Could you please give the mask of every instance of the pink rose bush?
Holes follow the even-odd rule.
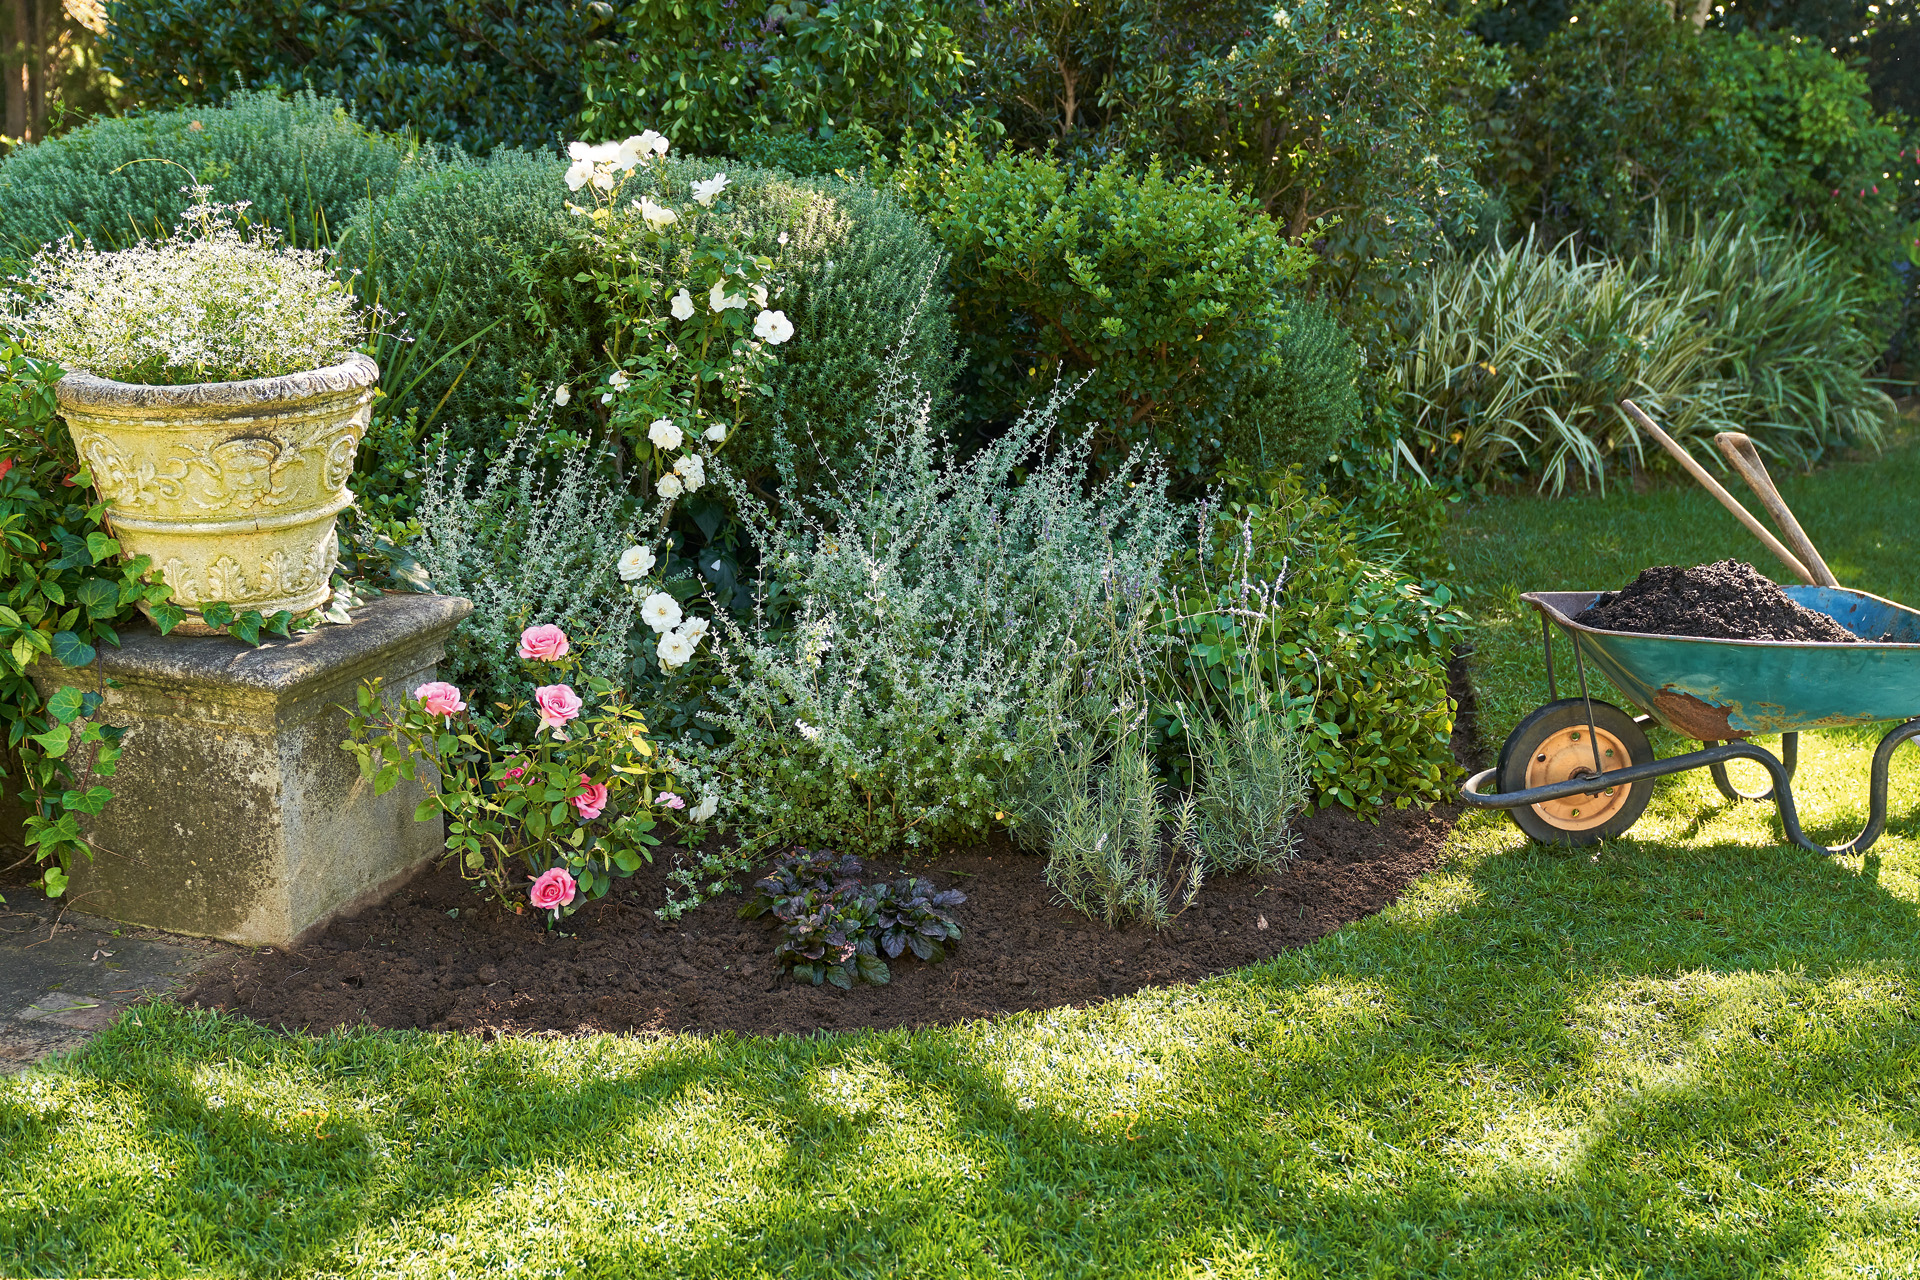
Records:
[[[528,661],[556,662],[570,654],[570,641],[562,629],[552,623],[529,627],[522,632],[518,649],[518,657]]]
[[[576,895],[577,881],[562,868],[553,867],[534,879],[529,895],[531,904],[537,909],[558,911],[573,902]]]
[[[473,706],[452,683],[424,682],[396,706],[388,705],[376,680],[361,688],[345,748],[355,755],[377,795],[406,780],[415,781],[420,763],[430,764],[440,777],[439,791],[423,788],[415,819],[444,818],[448,853],[468,880],[511,910],[545,912],[550,927],[651,859],[662,808],[684,803],[670,791],[675,763],[657,751],[641,714],[608,681],[582,671],[582,647],[555,625],[526,627],[517,648],[534,691],[530,703]]]

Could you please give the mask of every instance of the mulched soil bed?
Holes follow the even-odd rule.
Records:
[[[1749,564],[1731,559],[1694,567],[1657,566],[1642,571],[1631,584],[1617,592],[1604,593],[1573,620],[1600,630],[1738,640],[1856,642],[1859,638],[1834,619],[1796,603]]]
[[[430,870],[385,903],[331,927],[299,951],[255,953],[214,969],[184,1001],[228,1010],[268,1025],[311,1031],[364,1025],[480,1033],[726,1031],[764,1033],[939,1024],[1013,1011],[1082,1004],[1156,985],[1186,983],[1299,946],[1390,904],[1411,880],[1431,867],[1455,816],[1452,810],[1390,812],[1375,826],[1334,809],[1303,820],[1301,856],[1274,875],[1214,879],[1172,929],[1158,933],[1136,926],[1114,931],[1050,902],[1041,857],[996,844],[950,853],[911,871],[969,895],[957,912],[964,938],[940,964],[896,961],[889,985],[842,991],[797,983],[774,968],[774,921],[736,919],[740,896],[731,893],[669,925],[649,910],[663,899],[665,858],[547,932],[533,915],[513,916],[473,895],[450,866]]]

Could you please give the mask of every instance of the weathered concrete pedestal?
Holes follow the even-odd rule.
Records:
[[[68,895],[77,910],[171,932],[286,947],[332,918],[377,900],[442,850],[442,825],[412,820],[421,786],[404,782],[379,798],[341,745],[359,684],[376,676],[394,697],[432,679],[449,631],[472,610],[465,599],[422,595],[388,595],[355,610],[350,624],[324,626],[289,640],[270,638],[256,650],[228,637],[164,637],[150,630],[127,633],[120,648],[100,648],[99,672],[114,682],[101,715],[105,722],[128,727],[117,774],[105,780],[115,797],[88,825],[96,856],[75,859]],[[35,680],[48,692],[62,683],[90,686],[93,672],[37,670]]]

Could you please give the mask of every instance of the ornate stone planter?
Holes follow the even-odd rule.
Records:
[[[338,556],[335,517],[354,500],[347,486],[369,415],[379,368],[358,352],[332,367],[273,378],[173,386],[130,385],[75,371],[56,387],[61,411],[101,494],[110,500],[109,522],[126,555],[147,554],[189,616],[179,629],[192,635],[208,630],[194,614],[203,604],[221,601],[243,610],[305,612],[325,602]]]

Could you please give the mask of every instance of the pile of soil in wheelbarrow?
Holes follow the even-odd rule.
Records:
[[[730,892],[671,923],[656,919],[669,855],[547,931],[534,913],[517,916],[473,894],[449,865],[429,871],[378,906],[332,926],[300,949],[238,955],[208,971],[186,1002],[241,1014],[265,1025],[313,1031],[359,1026],[499,1033],[686,1030],[776,1033],[832,1028],[917,1026],[1101,1000],[1149,986],[1191,982],[1304,944],[1392,903],[1412,879],[1432,867],[1454,811],[1388,811],[1373,825],[1335,808],[1301,820],[1300,856],[1269,874],[1209,879],[1196,904],[1162,932],[1134,925],[1115,930],[1052,902],[1041,857],[996,842],[953,852],[907,870],[968,897],[953,911],[964,932],[943,961],[926,964],[907,955],[892,963],[892,982],[844,991],[797,981],[775,968],[776,921],[738,919],[741,896]],[[875,861],[867,873],[891,875],[896,866]]]
[[[1643,570],[1630,585],[1617,592],[1605,592],[1573,620],[1599,630],[1737,640],[1857,642],[1859,638],[1833,618],[1800,605],[1748,563],[1730,560],[1692,567],[1659,566]]]

